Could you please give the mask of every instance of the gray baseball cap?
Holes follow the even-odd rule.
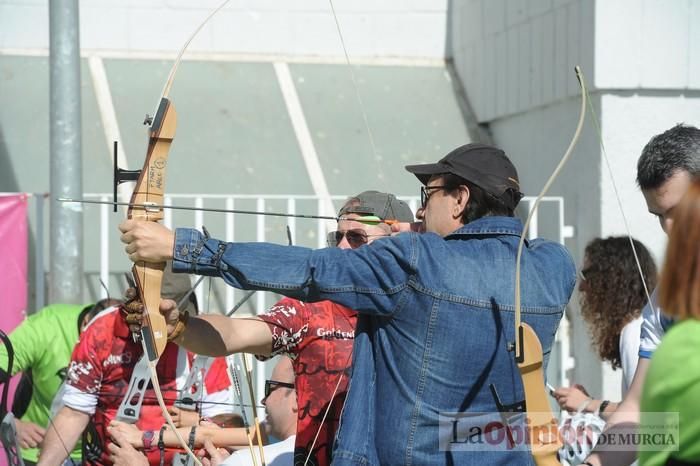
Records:
[[[414,222],[414,215],[410,208],[405,202],[398,199],[392,194],[375,191],[364,191],[356,196],[349,198],[339,212],[339,216],[350,214],[359,214],[371,216],[375,216],[382,220],[397,220],[400,222]]]

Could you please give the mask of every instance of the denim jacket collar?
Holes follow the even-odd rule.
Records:
[[[508,235],[521,236],[523,226],[520,219],[515,217],[491,216],[486,216],[473,221],[463,226],[446,236],[445,239],[455,239],[467,236],[494,235]]]

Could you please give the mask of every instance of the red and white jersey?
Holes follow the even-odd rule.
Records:
[[[143,354],[141,343],[134,341],[125,319],[125,314],[120,307],[113,307],[102,312],[94,318],[82,334],[73,352],[68,370],[67,384],[63,399],[64,404],[73,409],[93,415],[93,420],[102,452],[101,464],[111,464],[105,451],[108,438],[105,429],[116,416],[120,405],[127,391],[134,367]],[[156,366],[156,370],[164,400],[167,406],[173,406],[187,377],[194,356],[173,343],[168,343]],[[225,359],[217,357],[206,374],[202,399],[198,400],[203,414],[209,416],[233,411],[231,394],[232,390]],[[150,385],[145,394],[137,427],[142,430],[159,430],[165,421],[153,390]],[[149,463],[159,464],[159,450],[148,453]],[[166,463],[171,463],[174,450],[167,450]]]
[[[257,316],[266,322],[272,334],[272,355],[285,354],[291,357],[294,370],[298,407],[298,415],[295,448],[295,464],[304,464],[312,448],[309,464],[324,466],[330,464],[333,443],[347,391],[357,316],[355,311],[329,301],[305,303],[289,298],[284,298],[276,304],[265,314]]]

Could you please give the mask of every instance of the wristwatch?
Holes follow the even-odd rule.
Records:
[[[143,432],[142,437],[142,441],[144,450],[148,451],[153,449],[153,442],[155,438],[155,432],[152,430],[147,430]]]

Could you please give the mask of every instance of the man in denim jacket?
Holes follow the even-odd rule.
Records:
[[[469,144],[456,149],[435,164],[406,166],[422,183],[422,206],[418,213],[426,233],[403,233],[354,250],[328,249],[319,250],[262,243],[228,243],[205,237],[198,230],[178,229],[174,232],[151,222],[126,221],[120,226],[130,259],[160,262],[172,258],[174,271],[220,276],[233,287],[273,291],[305,301],[331,300],[360,312],[353,356],[353,372],[334,452],[334,464],[400,464],[427,465],[446,464],[521,465],[533,463],[526,445],[510,445],[502,429],[488,432],[485,422],[499,418],[493,390],[505,405],[523,400],[522,381],[509,344],[514,340],[514,283],[516,251],[523,224],[512,214],[521,197],[516,169],[501,149],[481,144]],[[567,250],[559,244],[537,239],[526,242],[522,260],[522,319],[537,331],[547,360],[556,329],[575,284],[575,266]],[[200,318],[181,318],[189,323],[179,338],[211,355],[225,348],[224,338],[213,325]],[[172,311],[168,317],[171,329],[178,319]]]

